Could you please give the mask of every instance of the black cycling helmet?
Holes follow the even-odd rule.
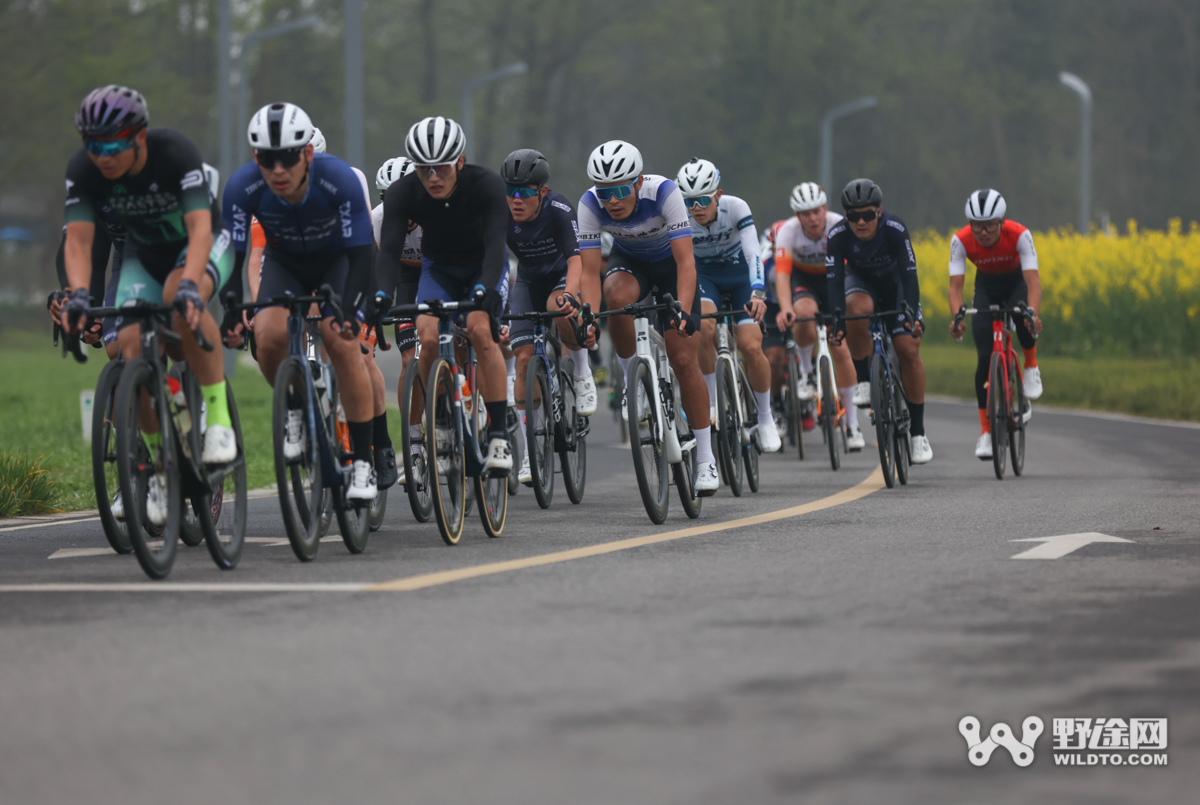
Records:
[[[841,204],[844,210],[848,210],[852,208],[871,206],[882,206],[882,193],[879,187],[872,180],[865,178],[859,178],[852,181],[845,186],[841,198]]]
[[[148,126],[148,112],[144,97],[134,89],[118,85],[108,85],[93,90],[82,101],[75,115],[75,122],[78,133],[86,137],[103,137],[115,135],[130,129],[140,129]]]
[[[519,149],[508,155],[502,167],[501,176],[508,185],[519,186],[536,185],[540,187],[548,182],[550,175],[549,165],[543,154],[533,149]]]

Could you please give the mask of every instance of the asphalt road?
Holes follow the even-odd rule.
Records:
[[[1200,646],[1197,503],[1199,429],[1038,411],[1031,425],[1026,476],[999,482],[972,454],[978,421],[971,406],[931,402],[926,418],[936,457],[905,488],[877,490],[875,452],[851,455],[835,474],[814,450],[803,464],[791,454],[764,456],[762,492],[706,500],[700,521],[687,521],[676,502],[664,527],[651,525],[642,508],[627,455],[608,416],[595,417],[585,501],[572,507],[559,484],[552,509],[542,512],[527,489],[513,499],[504,536],[489,541],[475,520],[458,547],[445,547],[433,525],[415,525],[400,489],[391,494],[387,522],[360,557],[331,541],[309,565],[268,539],[283,537],[274,499],[251,501],[250,543],[238,570],[218,572],[203,548],[183,549],[169,583],[147,582],[133,558],[106,554],[50,559],[59,549],[105,547],[96,521],[0,532],[0,803],[771,803],[1192,802],[1199,778]],[[1169,718],[1167,767],[1056,766],[1052,718]],[[1045,720],[1032,767],[1019,768],[1003,747],[978,769],[957,726],[966,714],[1017,730],[1030,714]],[[1097,531],[1131,542],[1093,543],[1052,561],[1010,558],[1039,544],[1013,540]],[[29,592],[27,584],[131,584],[130,592]],[[494,567],[484,566],[654,535],[667,538]],[[387,592],[302,588],[311,584],[374,585],[399,580]],[[813,506],[734,527],[720,524],[809,504]],[[255,592],[230,584],[300,585]]]

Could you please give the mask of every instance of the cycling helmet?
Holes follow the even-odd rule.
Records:
[[[827,196],[823,188],[812,182],[805,182],[793,187],[789,201],[791,209],[795,212],[812,210],[827,204]]]
[[[681,168],[676,179],[676,183],[685,196],[698,196],[715,193],[719,186],[721,177],[720,172],[712,162],[694,157]]]
[[[456,162],[465,150],[465,135],[459,124],[448,118],[438,116],[425,118],[412,126],[409,130],[405,142],[405,148],[408,155],[416,165],[436,165]]]
[[[254,114],[248,128],[248,141],[253,148],[263,150],[296,149],[307,145],[313,141],[315,129],[308,115],[298,106],[288,103],[274,103],[263,107]]]
[[[86,137],[105,137],[118,134],[129,129],[140,129],[148,126],[148,112],[145,98],[134,89],[118,85],[109,85],[93,90],[83,99],[75,115],[75,124],[79,133]]]
[[[539,151],[532,149],[519,149],[509,154],[502,167],[501,174],[506,184],[518,186],[536,185],[540,187],[548,182],[550,174],[548,162]]]
[[[323,134],[319,128],[314,127],[311,142],[315,153],[327,153],[327,144]]]
[[[1006,211],[1006,201],[998,191],[984,188],[973,192],[968,199],[965,210],[966,217],[973,221],[984,221],[1004,218]]]
[[[871,179],[861,178],[853,180],[845,186],[841,198],[841,203],[844,210],[858,207],[873,206],[882,206],[882,191]]]
[[[386,161],[379,169],[376,175],[375,183],[378,190],[384,191],[393,183],[403,176],[413,172],[415,167],[412,161],[406,157],[395,157]]]
[[[642,156],[637,148],[626,142],[618,140],[611,140],[597,147],[589,157],[587,171],[589,178],[595,183],[607,183],[629,181],[641,176],[643,165]]]

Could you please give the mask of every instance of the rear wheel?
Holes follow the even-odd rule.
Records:
[[[783,398],[791,404],[787,406],[789,435],[794,434],[793,443],[797,446],[799,460],[804,460],[805,452],[803,432],[803,407],[797,395],[798,384],[800,379],[798,361],[793,344],[787,351],[787,373]]]
[[[629,382],[626,388],[628,422],[634,467],[640,491],[647,514],[656,525],[665,522],[668,507],[669,480],[664,445],[659,435],[665,429],[656,402],[658,394],[649,365],[644,358],[635,358],[629,368]]]
[[[870,371],[872,416],[875,424],[881,467],[886,486],[893,489],[895,483],[895,446],[893,412],[891,397],[891,388],[887,378],[883,355],[876,354],[871,358]]]
[[[837,471],[840,467],[840,441],[838,437],[837,402],[832,369],[828,358],[823,355],[819,360],[819,371],[822,393],[820,401],[820,417],[823,430],[830,457],[832,470]]]
[[[1007,380],[1005,376],[1003,359],[1001,353],[993,353],[991,358],[988,395],[988,415],[991,428],[993,455],[993,464],[996,477],[1002,480],[1005,474],[1008,450],[1008,429]]]
[[[91,430],[91,444],[94,482],[98,512],[105,536],[112,549],[121,555],[133,552],[127,528],[127,520],[117,520],[112,513],[112,503],[120,488],[118,465],[118,446],[114,416],[117,389],[125,363],[111,360],[102,370],[98,379],[94,397]]]
[[[760,444],[755,437],[751,437],[749,444],[741,444],[741,460],[745,467],[745,478],[751,492],[757,493],[759,489],[759,466]],[[758,422],[758,409],[756,399],[743,366],[738,365],[738,379],[742,405],[742,412],[741,417],[744,430],[750,422]]]
[[[683,452],[681,462],[671,466],[680,501],[689,519],[697,519],[700,515],[702,500],[696,493],[695,485],[698,469],[697,452],[695,446]],[[674,411],[677,434],[681,446],[694,439],[694,435],[683,413],[681,403],[681,390],[677,380],[672,376],[672,388],[674,403]],[[739,457],[735,452],[733,462],[738,463]]]
[[[538,357],[530,361],[527,371],[525,398],[526,439],[533,490],[539,506],[544,509],[549,508],[553,499],[555,458],[554,451],[555,444],[553,414],[553,404],[545,361]]]
[[[444,358],[438,357],[431,368],[424,415],[426,454],[431,457],[430,466],[432,506],[442,539],[449,545],[457,544],[461,537],[466,507],[465,461],[464,446],[458,426],[458,408],[455,403],[457,388],[457,378],[449,362]]]
[[[1009,375],[1014,410],[1013,425],[1010,429],[1009,444],[1012,468],[1015,475],[1020,476],[1023,472],[1026,430],[1025,412],[1029,404],[1023,389],[1023,379],[1016,365],[1016,355],[1011,355],[1010,360],[1010,370]]]
[[[524,452],[521,448],[522,441],[518,432],[523,426],[523,417],[522,412],[514,407],[509,407],[506,414],[507,418],[507,430],[511,447],[514,467],[520,468]],[[508,481],[508,492],[509,496],[516,495],[520,487],[518,472],[514,471],[509,474]]]
[[[227,404],[237,447],[237,458],[231,470],[209,491],[193,499],[193,504],[198,507],[197,515],[200,527],[214,562],[222,569],[233,569],[238,563],[243,551],[248,509],[246,457],[239,416],[231,387],[226,383]]]
[[[718,356],[716,369],[717,407],[717,453],[723,478],[730,488],[734,496],[741,497],[743,484],[743,470],[741,458],[741,429],[736,402],[736,381],[729,361]]]
[[[405,367],[401,389],[400,418],[402,425],[401,444],[405,474],[405,489],[415,519],[419,522],[428,522],[432,514],[432,491],[426,442],[423,438],[414,439],[411,434],[411,421],[414,400],[425,400],[425,386],[419,371],[419,360],[414,356]]]

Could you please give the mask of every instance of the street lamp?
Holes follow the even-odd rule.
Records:
[[[473,163],[475,155],[473,97],[476,92],[487,84],[513,76],[525,74],[528,70],[526,62],[517,62],[501,68],[476,75],[464,83],[460,94],[461,114],[461,123],[466,141],[467,161]]]
[[[827,193],[831,193],[833,154],[833,123],[837,120],[848,115],[879,105],[876,97],[868,95],[833,108],[826,112],[821,119],[820,183]]]
[[[1080,209],[1079,230],[1081,234],[1088,234],[1090,218],[1091,172],[1091,161],[1092,95],[1089,86],[1077,75],[1067,72],[1060,72],[1058,77],[1061,84],[1079,96],[1081,104],[1080,151]]]

